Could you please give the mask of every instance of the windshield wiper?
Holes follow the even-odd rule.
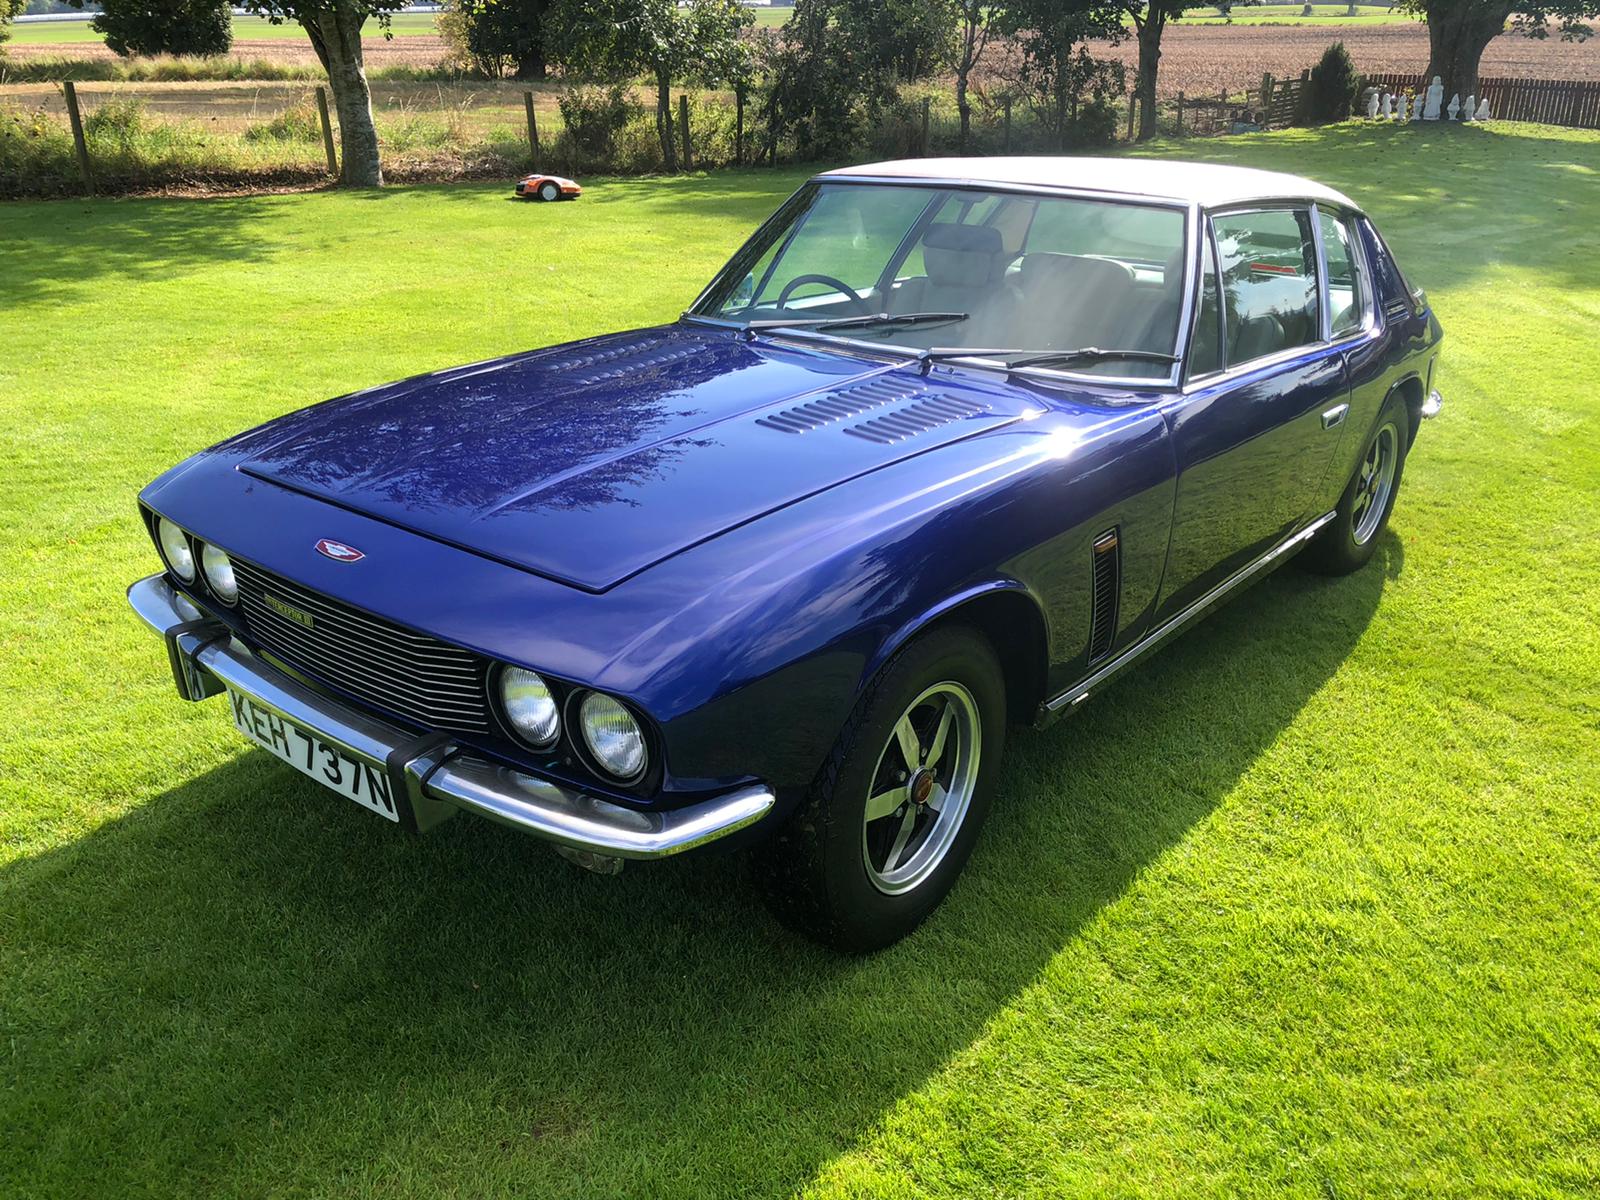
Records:
[[[1164,353],[1135,349],[1104,349],[1096,347],[1084,347],[1079,349],[1029,353],[1021,357],[1007,360],[1005,365],[1009,370],[1033,366],[1065,365],[1120,360],[1144,361],[1171,364],[1179,362],[1178,356]]]
[[[967,320],[969,314],[957,312],[925,312],[898,314],[878,314],[844,317],[808,319],[773,319],[748,322],[747,329],[768,329],[788,327],[806,328],[816,331],[883,326],[905,326],[928,323],[947,322],[953,323]]]

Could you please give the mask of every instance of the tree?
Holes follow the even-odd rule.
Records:
[[[1358,76],[1343,42],[1336,42],[1327,49],[1317,65],[1312,68],[1308,82],[1301,94],[1300,100],[1302,124],[1321,124],[1348,119],[1352,115],[1358,91]]]
[[[143,0],[103,0],[102,9],[90,23],[90,28],[104,35],[107,47],[120,56],[167,54],[212,57],[227,53],[232,44],[231,8],[220,0],[171,0],[158,4]],[[72,0],[74,8],[83,8],[86,0]]]
[[[860,137],[871,115],[895,97],[892,80],[860,40],[843,32],[835,20],[834,0],[795,0],[794,9],[780,31],[766,58],[764,111],[769,161],[776,163],[777,147],[784,137],[793,135],[797,155],[801,160],[845,158],[858,150]]]
[[[1138,53],[1135,88],[1139,109],[1138,140],[1145,141],[1155,136],[1157,129],[1157,82],[1162,36],[1168,23],[1180,19],[1190,8],[1213,7],[1209,0],[1150,0],[1142,3],[1135,0],[1119,0],[1118,6],[1132,24],[1137,41]],[[1238,0],[1239,3],[1253,3],[1257,0]],[[1225,15],[1231,12],[1231,2]]]
[[[1087,92],[1096,100],[1103,100],[1109,86],[1123,86],[1121,64],[1100,62],[1088,54],[1081,43],[1091,39],[1118,40],[1124,33],[1125,9],[1113,3],[1102,3],[1095,0],[1011,0],[1004,10],[999,29],[1015,38],[1022,52],[1019,78],[1033,98],[1034,107],[1043,123],[1054,132],[1058,146],[1065,146],[1074,129],[1080,98]]]
[[[1480,58],[1489,41],[1503,32],[1509,19],[1516,34],[1538,38],[1548,37],[1547,21],[1555,21],[1563,40],[1583,40],[1593,32],[1584,20],[1600,15],[1600,0],[1551,0],[1547,3],[1521,0],[1399,0],[1401,10],[1426,19],[1431,51],[1427,77],[1440,76],[1446,96],[1477,94]]]
[[[954,0],[957,24],[956,47],[953,64],[956,80],[956,97],[960,123],[959,145],[963,152],[967,151],[970,136],[971,106],[969,95],[970,78],[986,50],[1000,10],[999,6],[986,0]]]
[[[387,37],[390,13],[404,6],[407,0],[239,0],[241,8],[276,25],[293,20],[305,30],[328,78],[339,118],[341,151],[340,182],[348,186],[380,187],[383,182],[378,140],[372,114],[361,43],[361,29],[369,17],[375,17]]]
[[[953,58],[957,16],[956,0],[829,0],[833,19],[847,40],[857,47],[870,66],[901,81],[913,81],[933,74]]]
[[[547,28],[548,13],[559,0],[449,0],[439,22],[441,34],[486,75],[497,79],[510,71],[523,80],[544,80],[548,75]]]
[[[713,84],[731,81],[719,73],[737,58],[731,47],[755,18],[735,0],[690,0],[681,10],[674,0],[565,0],[552,13],[551,41],[565,64],[578,72],[612,78],[648,74],[655,82],[657,131],[666,170],[675,172],[678,162],[671,107],[671,87],[674,81],[690,79]]]

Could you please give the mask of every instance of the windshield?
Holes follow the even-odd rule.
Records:
[[[762,327],[789,326],[913,350],[930,348],[970,348],[1021,355],[1089,349],[1138,352],[1126,360],[1111,353],[1060,365],[1061,369],[1116,377],[1167,378],[1182,306],[1186,219],[1182,208],[958,188],[879,184],[824,183],[808,185],[738,253],[692,313]]]

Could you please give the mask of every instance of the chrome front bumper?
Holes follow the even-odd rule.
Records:
[[[165,639],[177,690],[184,699],[198,701],[230,689],[249,695],[252,702],[312,731],[353,758],[388,774],[394,795],[403,801],[402,823],[422,832],[458,811],[471,812],[548,841],[567,851],[607,858],[644,859],[664,857],[697,847],[754,824],[770,811],[776,802],[770,789],[756,785],[677,810],[643,813],[524,773],[461,750],[441,734],[419,736],[316,691],[257,656],[220,623],[208,618],[159,574],[132,584],[127,599],[139,617]]]

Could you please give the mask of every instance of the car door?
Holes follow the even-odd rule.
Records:
[[[1330,342],[1315,217],[1309,205],[1280,205],[1214,212],[1206,223],[1201,290],[1182,396],[1168,409],[1178,473],[1171,538],[1156,621],[1177,614],[1311,519],[1348,411],[1348,375],[1342,352]]]

